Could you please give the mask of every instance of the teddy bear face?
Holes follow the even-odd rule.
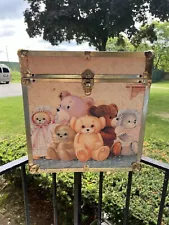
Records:
[[[96,118],[98,117],[89,116],[86,116],[82,117],[78,119],[77,119],[73,117],[71,120],[70,124],[72,128],[73,129],[78,133],[88,134],[93,133],[97,133],[102,129],[105,127],[105,119],[104,117]]]
[[[58,113],[60,109],[64,110],[70,117],[80,115],[80,116],[84,114],[82,113],[87,113],[87,105],[80,97],[76,96],[68,96],[64,98],[63,99],[61,102],[60,107],[57,109]]]
[[[116,105],[115,104],[111,104],[109,105],[102,105],[95,107],[97,106],[93,106],[89,109],[89,113],[94,116],[99,117],[104,117],[106,121],[106,126],[110,127],[111,125],[111,123],[112,119],[116,117],[117,115],[118,109]]]
[[[68,124],[70,120],[73,116],[78,118],[88,114],[88,110],[94,103],[93,99],[88,97],[87,97],[83,99],[80,97],[72,95],[68,92],[64,92],[60,93],[60,95],[61,100],[60,105],[56,110],[56,122],[60,124]]]
[[[136,127],[139,123],[139,113],[135,110],[121,110],[118,114],[115,120],[114,118],[111,123],[112,127],[113,125],[116,126],[121,126],[126,129],[132,129]]]
[[[71,129],[68,125],[59,125],[55,127],[55,137],[57,141],[62,142],[67,141],[74,140],[75,135],[75,131]]]
[[[43,126],[47,125],[51,123],[51,118],[50,116],[47,112],[41,111],[37,112],[35,112],[32,116],[32,120],[34,124],[41,126]]]
[[[136,127],[137,125],[137,119],[135,115],[133,114],[127,114],[129,115],[126,114],[124,115],[123,116],[123,120],[121,125],[126,129],[131,129]]]

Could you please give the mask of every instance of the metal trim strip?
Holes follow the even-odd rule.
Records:
[[[133,58],[138,57],[144,58],[145,56],[143,52],[115,52],[95,51],[39,51],[19,50],[22,51],[27,51],[27,56],[51,56],[55,57],[59,56],[70,57],[74,56],[75,57],[85,57],[86,55],[90,55],[90,57],[129,57]]]
[[[141,125],[140,132],[140,136],[138,146],[138,150],[137,161],[141,162],[139,161],[141,161],[142,151],[144,139],[145,128],[146,120],[147,113],[148,109],[148,105],[150,90],[150,85],[146,87],[143,106],[142,112]]]
[[[27,145],[28,151],[28,155],[29,163],[32,163],[33,158],[32,155],[32,149],[31,136],[30,121],[29,108],[28,93],[28,88],[26,84],[22,84],[23,99],[24,111],[25,123],[26,135]]]
[[[45,74],[37,75],[35,74],[34,76],[34,74],[30,76],[23,76],[23,78],[41,79],[82,79],[81,75],[77,74],[49,74],[51,75]],[[95,76],[94,74],[94,79],[131,79],[135,78],[140,79],[144,79],[142,78],[146,79],[147,77],[141,74],[96,74]]]

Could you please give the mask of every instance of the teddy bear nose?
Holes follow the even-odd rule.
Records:
[[[59,108],[56,109],[58,113],[60,110]]]
[[[90,129],[87,129],[87,131],[90,131]]]
[[[62,138],[62,135],[59,136]]]

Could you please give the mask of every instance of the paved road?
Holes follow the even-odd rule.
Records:
[[[8,84],[0,84],[0,98],[7,97],[15,96],[19,96],[22,95],[22,91],[21,86],[19,83],[12,83]]]

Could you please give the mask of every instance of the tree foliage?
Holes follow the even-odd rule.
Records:
[[[157,68],[162,69],[166,71],[169,71],[169,36],[169,22],[165,22],[161,23],[157,22],[154,22],[155,30],[157,37],[157,38],[153,43],[152,48],[155,52],[156,53],[155,66]]]
[[[119,37],[109,38],[106,48],[109,51],[131,51],[129,52],[138,51],[145,51],[150,49],[154,50],[155,54],[154,67],[165,71],[169,71],[169,22],[158,22],[156,21],[149,25],[142,26],[138,32],[134,35],[132,36],[131,40],[124,36],[124,34],[120,34]]]
[[[160,69],[167,71],[169,71],[169,63],[168,65],[169,59],[169,22],[160,22],[156,21],[154,22],[148,26],[146,26],[142,27],[138,33],[132,38],[131,43],[135,46],[135,50],[139,50],[143,47],[147,48],[145,49],[143,50],[152,49],[153,49],[155,53],[155,60],[154,67]],[[147,31],[149,28],[149,32]]]
[[[105,50],[107,40],[112,37],[119,36],[120,32],[124,32],[130,39],[137,31],[136,23],[139,23],[145,25],[147,22],[150,14],[163,20],[168,19],[169,5],[167,0],[91,0],[27,0],[30,7],[24,12],[25,20],[27,27],[27,31],[30,37],[34,37],[38,35],[42,35],[44,40],[48,41],[53,45],[57,45],[64,41],[68,41],[75,39],[78,44],[82,43],[84,41],[88,41],[90,45],[95,46],[97,50]]]

